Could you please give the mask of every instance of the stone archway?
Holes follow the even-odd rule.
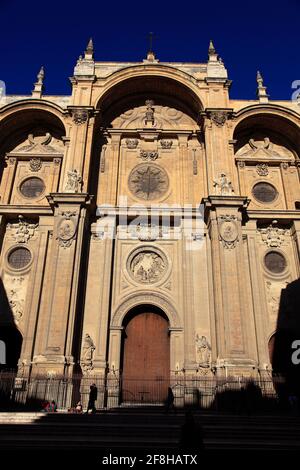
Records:
[[[133,403],[162,403],[166,400],[170,377],[170,345],[169,322],[166,316],[162,310],[152,305],[143,304],[133,309],[126,315],[123,325],[124,328],[123,333],[121,353],[122,386],[121,393],[121,401]]]

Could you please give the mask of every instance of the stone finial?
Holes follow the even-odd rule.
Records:
[[[210,40],[209,47],[208,51],[209,55],[214,54],[216,54],[216,51],[212,40]]]
[[[87,45],[84,56],[85,59],[92,60],[94,59],[94,47],[92,38],[91,37]]]
[[[211,62],[217,62],[218,60],[218,55],[215,48],[212,40],[210,40],[208,52],[208,61]]]
[[[42,84],[43,86],[43,83],[45,75],[44,67],[42,66],[37,76],[37,81],[38,79],[37,83],[39,84]]]
[[[39,73],[37,75],[37,82],[34,83],[34,88],[32,92],[32,97],[35,98],[41,98],[44,89],[44,85],[45,71],[43,65],[40,69]]]
[[[266,91],[268,89],[264,85],[262,74],[261,75],[260,71],[257,71],[256,82],[257,80],[257,92],[256,92],[258,99],[260,103],[268,103],[268,96],[269,96]]]

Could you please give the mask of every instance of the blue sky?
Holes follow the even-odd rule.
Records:
[[[300,80],[300,58],[298,53],[300,34],[300,0],[294,0],[276,3],[268,0],[263,2],[205,0],[178,2],[166,0],[156,1],[100,1],[90,0],[82,3],[85,7],[76,5],[75,1],[63,0],[40,1],[0,0],[1,15],[0,40],[1,61],[0,80],[5,80],[8,94],[29,94],[40,66],[44,65],[46,72],[46,94],[70,94],[69,78],[72,74],[76,60],[83,51],[89,38],[93,36],[96,60],[127,61],[139,61],[145,57],[148,47],[148,31],[155,32],[154,50],[161,61],[188,61],[206,62],[209,39],[214,39],[215,46],[229,72],[229,77],[233,82],[230,94],[232,98],[254,99],[256,87],[256,69],[262,71],[271,99],[291,99],[292,90],[291,85],[294,80]]]

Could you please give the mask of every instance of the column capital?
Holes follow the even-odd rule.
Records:
[[[206,198],[202,199],[201,203],[204,207],[204,217],[207,222],[207,220],[211,211],[223,212],[223,210],[230,209],[234,209],[237,211],[241,212],[243,216],[245,216],[247,207],[251,201],[245,196],[227,195],[211,195]]]
[[[58,207],[62,205],[79,206],[77,205],[88,207],[92,207],[94,203],[94,197],[86,193],[51,193],[47,197],[49,204],[53,210]]]

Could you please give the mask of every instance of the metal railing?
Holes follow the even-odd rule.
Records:
[[[220,410],[242,407],[250,401],[264,407],[277,405],[280,400],[280,390],[284,390],[284,381],[280,378],[260,378],[249,380],[249,378],[237,377],[224,378],[220,377],[186,377],[178,375],[172,376],[168,379],[149,379],[114,377],[82,376],[76,375],[72,377],[56,376],[45,376],[17,377],[15,373],[9,372],[0,372],[0,409],[5,409],[23,407],[27,409],[41,409],[42,402],[54,400],[60,409],[69,409],[81,401],[84,408],[87,406],[91,384],[96,384],[98,390],[97,403],[97,408],[111,408],[120,406],[161,405],[165,403],[169,386],[173,390],[174,402],[176,407],[194,406],[204,409]]]

